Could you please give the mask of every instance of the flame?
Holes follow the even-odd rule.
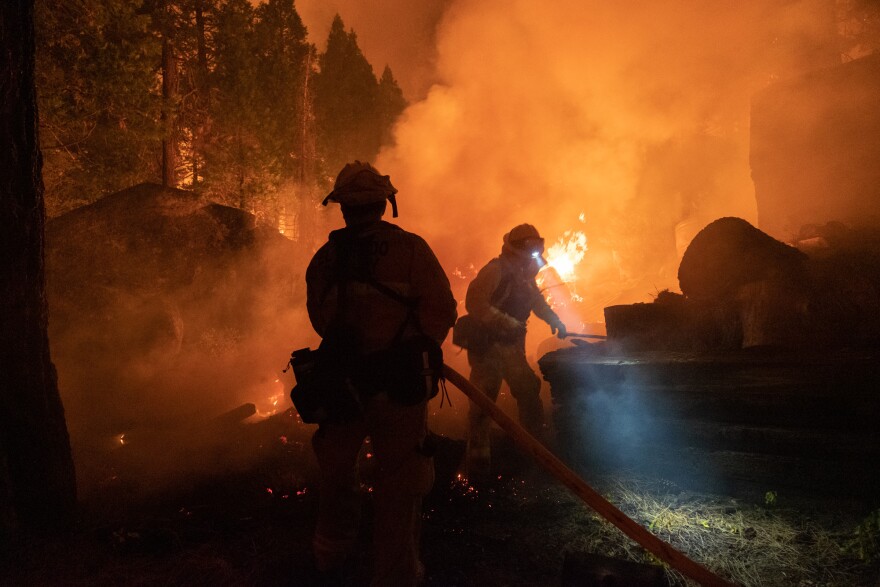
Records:
[[[574,286],[578,278],[577,270],[588,249],[588,242],[586,234],[579,230],[566,230],[560,238],[546,250],[547,264],[541,269],[536,280],[540,288],[547,292],[548,302],[555,308],[568,302],[578,302],[583,300],[577,293]],[[580,213],[579,220],[584,222],[584,214]]]
[[[284,384],[280,379],[276,378],[271,382],[271,388],[270,395],[266,396],[262,396],[259,400],[255,401],[256,412],[255,417],[258,419],[266,419],[275,415],[286,405],[282,403],[286,395]],[[260,390],[261,394],[267,392]]]
[[[583,259],[588,248],[586,233],[579,231],[567,230],[547,251],[547,268],[553,268],[562,280],[566,282],[576,281],[576,267]]]

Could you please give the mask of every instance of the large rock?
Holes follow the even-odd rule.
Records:
[[[701,230],[693,239],[683,255],[678,274],[681,290],[684,295],[693,300],[720,300],[732,298],[743,285],[774,279],[794,283],[804,279],[807,256],[796,249],[771,237],[741,218],[725,217],[714,221]]]
[[[288,343],[281,340],[292,308],[303,303],[302,257],[310,254],[244,211],[204,201],[192,193],[143,183],[49,221],[46,232],[46,259],[52,353],[59,370],[62,394],[72,426],[117,433],[146,422],[184,421],[194,416],[207,417],[233,407],[251,391],[253,378],[268,378],[282,366]]]
[[[739,218],[721,218],[708,225],[693,239],[683,257],[679,270],[680,285],[684,296],[662,291],[654,303],[614,306],[605,309],[609,341],[619,348],[630,350],[721,350],[743,347],[771,346],[811,348],[872,347],[880,343],[880,229],[851,229],[839,223],[803,228],[796,248],[783,244]]]

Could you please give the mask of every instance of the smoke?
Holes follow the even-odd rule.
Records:
[[[235,464],[224,450],[238,445],[246,427],[227,429],[217,417],[246,403],[254,403],[260,418],[291,408],[289,396],[293,376],[280,374],[292,350],[318,342],[306,316],[304,270],[313,251],[307,243],[290,241],[243,211],[205,202],[192,193],[143,183],[56,218],[47,224],[47,289],[50,311],[50,339],[82,489],[93,487],[114,476],[112,469],[137,463],[153,488],[170,481],[181,471],[216,471],[247,464],[257,451],[240,451]]]
[[[336,12],[353,28],[368,59],[379,71],[388,62],[412,103],[395,128],[395,144],[384,150],[376,164],[400,190],[401,226],[426,237],[448,272],[459,301],[476,270],[500,251],[502,235],[517,223],[535,223],[550,245],[571,229],[585,232],[589,249],[576,269],[582,322],[600,320],[605,305],[643,300],[656,289],[676,286],[677,238],[724,214],[755,220],[755,203],[748,165],[748,113],[750,96],[773,79],[817,62],[820,51],[801,51],[803,47],[821,48],[825,28],[817,25],[819,0],[791,2],[709,3],[687,0],[653,3],[560,0],[541,4],[515,0],[452,0],[319,3],[305,0],[296,3],[313,41],[320,45]],[[149,295],[131,303],[124,297],[106,305],[123,308],[117,315],[80,316],[95,327],[95,337],[81,331],[69,340],[67,356],[56,329],[53,340],[65,401],[74,424],[116,433],[127,420],[144,422],[172,413],[187,419],[209,418],[241,403],[280,394],[284,403],[292,381],[274,381],[290,350],[316,342],[304,314],[302,293],[271,290],[249,300],[246,324],[210,324],[242,313],[239,293],[277,282],[284,271],[304,271],[309,251],[276,263],[263,282],[237,264],[214,273],[196,263],[201,289],[184,298],[165,297],[152,306]],[[134,265],[132,273],[120,273],[119,284],[136,278],[146,291],[167,283],[168,268]],[[53,267],[80,267],[96,275],[73,275],[57,284],[103,283],[104,262],[74,260]],[[150,235],[139,216],[118,224],[107,251],[134,249],[121,235],[143,227],[142,241]],[[105,356],[110,364],[82,363],[77,352]],[[464,370],[464,357],[447,352],[450,361]],[[128,340],[128,334],[153,332],[149,340]],[[456,401],[455,416],[466,410],[466,402]],[[120,330],[106,341],[107,324]],[[211,259],[210,251],[186,259]],[[81,232],[94,242],[93,226]],[[173,250],[161,257],[162,264],[177,254]]]
[[[662,288],[677,289],[677,261],[688,238],[713,219],[727,214],[755,221],[756,207],[748,163],[750,96],[776,78],[822,63],[825,37],[833,23],[818,1],[790,2],[709,3],[687,0],[659,3],[564,0],[550,3],[461,0],[450,5],[437,31],[437,83],[405,112],[395,130],[396,143],[382,152],[377,165],[400,188],[401,225],[426,236],[453,279],[459,299],[476,270],[500,250],[502,234],[518,223],[535,223],[550,245],[567,230],[583,230],[590,248],[577,269],[582,321],[601,321],[603,306],[645,300]]]

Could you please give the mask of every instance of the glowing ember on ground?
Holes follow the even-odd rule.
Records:
[[[286,407],[286,404],[282,403],[287,394],[284,384],[281,380],[276,378],[272,384],[273,388],[273,393],[265,398],[254,402],[256,410],[255,416],[260,419],[265,419],[275,415],[279,412],[280,407]]]

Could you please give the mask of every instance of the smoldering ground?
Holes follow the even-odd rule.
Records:
[[[255,404],[258,418],[288,409],[291,379],[281,373],[292,349],[316,344],[305,314],[305,268],[312,251],[308,246],[288,240],[271,227],[260,225],[249,213],[206,202],[190,192],[142,184],[50,221],[47,231],[47,287],[50,309],[50,340],[75,453],[98,462],[96,467],[78,466],[81,487],[87,488],[109,473],[101,466],[103,453],[113,448],[166,435],[158,454],[149,456],[151,481],[159,486],[181,471],[229,466],[233,463],[209,462],[190,449],[184,462],[180,462],[180,443],[207,443],[213,419],[245,403]]]

